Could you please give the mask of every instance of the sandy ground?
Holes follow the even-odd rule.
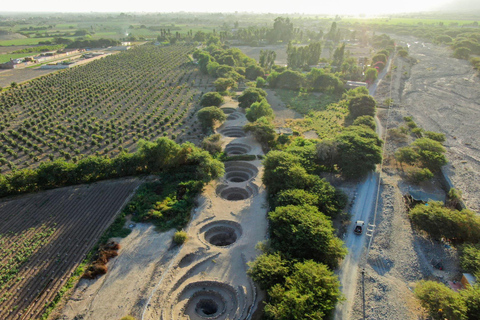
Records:
[[[61,319],[116,319],[129,314],[141,319],[202,319],[207,316],[217,319],[251,319],[264,295],[247,276],[247,262],[253,261],[259,253],[255,248],[258,242],[265,240],[267,232],[267,210],[266,191],[261,183],[262,165],[260,160],[246,162],[227,162],[225,177],[209,184],[197,201],[198,205],[186,230],[189,240],[181,247],[172,245],[171,239],[174,232],[157,233],[152,226],[141,224],[134,225],[132,234],[120,241],[122,248],[118,257],[111,260],[108,265],[110,270],[107,275],[96,280],[82,280],[75,289],[71,298],[63,309]],[[250,136],[246,136],[241,128],[246,122],[245,116],[238,108],[238,102],[228,99],[222,107],[229,109],[229,119],[218,130],[224,137],[224,145],[228,148],[242,146],[247,154],[263,154],[260,145]],[[227,137],[235,134],[241,137]]]
[[[480,211],[480,158],[480,93],[480,79],[477,75],[468,61],[451,58],[452,51],[449,47],[437,46],[430,43],[415,42],[413,38],[400,38],[410,45],[410,56],[418,62],[413,66],[398,59],[397,73],[406,78],[404,84],[397,85],[393,93],[394,100],[402,107],[401,111],[403,115],[412,115],[418,125],[424,129],[444,133],[447,138],[445,145],[447,149],[447,156],[450,163],[447,167],[448,172],[456,188],[462,191],[464,200],[467,206],[473,210]]]
[[[471,208],[478,209],[478,198],[472,192],[478,190],[478,164],[475,152],[477,131],[473,129],[478,121],[478,81],[471,68],[466,62],[450,58],[451,50],[429,44],[416,43],[411,39],[405,39],[411,44],[410,53],[413,59],[418,61],[415,65],[408,59],[399,58],[395,60],[392,81],[387,81],[379,86],[376,97],[378,102],[390,96],[390,90],[395,103],[388,118],[388,129],[404,125],[402,118],[408,115],[413,116],[418,125],[426,130],[444,132],[447,137],[446,145],[451,168],[456,168],[451,174],[454,184],[464,192],[464,199]],[[385,165],[383,169],[375,234],[367,261],[364,257],[359,266],[365,270],[365,286],[366,316],[373,319],[427,319],[426,314],[415,298],[413,292],[416,282],[423,279],[430,279],[440,281],[446,284],[450,281],[460,279],[458,260],[458,251],[447,243],[430,239],[424,234],[413,229],[408,218],[403,196],[411,186],[401,179],[401,170],[393,159],[393,153],[399,147],[407,145],[413,140],[410,136],[406,141],[387,140],[385,159]],[[358,272],[357,289],[351,319],[361,319],[363,311],[362,296],[362,274]],[[440,196],[445,194],[437,177],[432,182],[423,184],[422,189]],[[438,270],[432,267],[432,259],[439,259],[443,264],[445,270]],[[381,122],[386,125],[386,111],[380,111]]]
[[[154,225],[139,223],[134,226],[130,235],[123,239],[118,239],[121,246],[118,257],[111,260],[108,264],[109,271],[105,276],[96,280],[82,279],[77,286],[69,301],[63,309],[60,319],[118,319],[131,313],[136,303],[153,290],[151,284],[154,277],[165,265],[168,260],[168,251],[172,243],[172,238],[175,230],[163,233],[156,232]]]

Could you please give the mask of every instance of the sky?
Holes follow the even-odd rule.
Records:
[[[454,1],[471,1],[480,2],[480,0],[406,0],[396,1],[374,0],[335,0],[331,1],[297,0],[290,1],[282,0],[273,1],[251,0],[232,1],[224,0],[182,0],[172,1],[138,0],[134,1],[102,0],[62,1],[54,0],[24,0],[18,3],[14,1],[3,1],[0,11],[5,12],[105,12],[177,12],[181,11],[190,12],[235,12],[284,13],[331,14],[363,14],[370,15],[390,13],[419,12],[438,9]]]

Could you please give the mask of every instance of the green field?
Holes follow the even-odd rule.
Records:
[[[10,59],[14,59],[21,58],[29,56],[38,55],[38,53],[21,53],[19,54],[0,54],[0,63],[4,63],[9,61]]]
[[[45,38],[26,38],[22,39],[6,40],[1,40],[0,42],[0,46],[12,46],[31,45],[36,45],[40,43],[38,42],[45,41],[52,41],[54,37],[47,37]]]
[[[342,22],[358,23],[365,24],[376,24],[399,25],[417,25],[421,24],[426,25],[437,25],[441,22],[443,22],[445,26],[449,26],[453,24],[464,25],[470,25],[475,21],[473,20],[445,19],[413,18],[375,18],[355,19],[351,19],[347,18],[342,20]]]

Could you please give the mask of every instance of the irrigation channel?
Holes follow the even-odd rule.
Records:
[[[266,192],[261,183],[263,168],[260,160],[253,161],[232,161],[225,164],[226,173],[224,177],[208,185],[200,198],[194,215],[186,230],[189,239],[179,250],[156,285],[153,293],[145,302],[141,319],[157,319],[170,320],[185,319],[198,320],[202,319],[237,320],[250,319],[262,298],[263,293],[257,289],[253,282],[246,274],[248,261],[253,261],[259,253],[254,246],[265,239],[267,232],[267,219]],[[251,154],[262,154],[261,147],[254,139],[243,131],[243,125],[247,123],[245,116],[238,108],[238,102],[229,100],[223,107],[228,116],[227,121],[217,131],[222,134],[225,151],[228,155]]]

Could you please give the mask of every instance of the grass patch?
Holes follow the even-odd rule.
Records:
[[[296,111],[302,114],[307,114],[312,111],[321,111],[325,110],[327,106],[335,102],[339,101],[339,97],[335,95],[324,93],[312,93],[310,92],[306,93],[293,90],[277,89],[275,91],[280,99],[285,103],[287,107]]]
[[[176,179],[173,177],[163,177],[158,181],[146,183],[139,188],[134,196],[122,212],[123,217],[130,214],[133,216],[133,220],[137,222],[150,222],[156,225],[161,232],[172,228],[181,229],[188,223],[191,210],[194,206],[194,199],[197,194],[202,191],[204,184],[202,181],[183,179]],[[124,232],[118,227],[114,231],[118,233]],[[119,220],[118,225],[121,225]]]
[[[36,55],[39,53],[19,53],[15,54],[0,54],[0,64],[10,61],[10,59],[14,59],[21,58],[34,55]]]
[[[43,38],[25,38],[21,39],[5,40],[0,41],[0,46],[12,46],[31,45],[36,45],[40,43],[38,42],[49,41],[53,41],[54,37],[47,37]]]
[[[348,108],[347,103],[342,101],[342,102],[330,104],[322,111],[314,111],[306,115],[304,119],[286,120],[286,125],[294,130],[301,133],[312,130],[316,132],[320,139],[330,138],[334,137],[344,129],[345,118],[348,113]]]

